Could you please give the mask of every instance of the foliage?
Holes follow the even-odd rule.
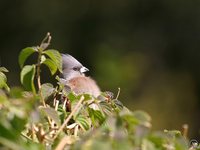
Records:
[[[143,111],[130,111],[118,100],[119,92],[115,98],[111,92],[104,92],[97,98],[87,94],[76,95],[73,91],[66,90],[60,78],[56,77],[57,83],[58,83],[56,87],[49,83],[41,84],[40,77],[41,69],[41,65],[46,65],[53,76],[57,71],[62,72],[61,57],[59,52],[51,49],[47,49],[51,39],[49,32],[40,46],[24,48],[19,55],[19,64],[22,69],[20,78],[25,90],[18,88],[11,88],[11,91],[6,83],[7,79],[4,73],[8,70],[2,67],[0,69],[0,127],[0,148],[8,149],[23,150],[54,149],[58,150],[65,149],[85,150],[102,149],[109,150],[113,149],[122,150],[136,149],[147,150],[160,150],[165,149],[170,150],[199,149],[197,144],[190,147],[187,138],[178,131],[151,131],[151,117]],[[24,65],[28,57],[34,53],[38,53],[38,59],[36,64],[28,65]],[[36,89],[35,82],[37,80],[37,87]]]
[[[8,92],[10,90],[6,82],[7,82],[7,78],[5,74],[4,73],[4,72],[8,72],[8,70],[4,67],[0,67],[0,88],[5,88]]]

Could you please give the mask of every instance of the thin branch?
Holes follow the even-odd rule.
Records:
[[[32,141],[32,139],[24,134],[23,133],[19,134],[28,140]]]
[[[46,49],[50,44],[51,38],[50,32],[47,32],[46,36],[42,41],[40,45],[40,48]],[[45,46],[44,48],[44,44],[46,44]],[[46,43],[46,41],[47,41],[47,42]]]
[[[59,102],[60,101],[56,100],[55,109],[57,112],[58,108]]]
[[[37,80],[38,88],[41,99],[44,106],[46,107],[46,105],[43,97],[41,93],[41,78],[40,73],[41,69],[40,66],[41,68],[41,63],[42,51],[46,49],[49,45],[51,40],[51,36],[49,32],[48,32],[46,36],[42,41],[39,48],[38,49],[38,53],[37,68]],[[47,42],[47,43],[44,42],[48,41]]]
[[[188,124],[183,124],[182,127],[182,134],[184,138],[187,138],[188,136],[188,131],[189,127]]]
[[[84,99],[84,95],[83,97],[82,95],[79,101],[70,114],[66,119],[59,129],[58,129],[57,133],[54,137],[53,139],[55,140],[60,133],[65,127],[70,120],[73,116],[76,112],[77,114],[77,111],[82,103]]]
[[[44,50],[49,46],[51,39],[50,33],[48,32],[46,36],[42,41],[39,48],[38,49],[38,53],[37,68],[36,72],[37,78],[37,82],[39,94],[41,100],[44,107],[46,107],[46,104],[43,96],[41,90],[41,78],[40,74],[41,70],[41,59],[43,50]],[[50,118],[48,117],[47,116],[48,122],[51,124],[52,123]],[[47,43],[44,42],[47,40]],[[44,45],[45,43],[45,47]]]
[[[40,65],[41,60],[41,56],[40,52],[38,57],[37,64],[37,81],[39,91],[41,88],[41,84],[40,71],[40,67],[41,63]]]
[[[117,95],[115,99],[119,99],[118,98],[120,94],[120,92],[121,90],[119,86]]]
[[[40,68],[41,64],[40,65],[41,59],[41,55],[42,55],[40,51],[39,54],[37,64],[37,83],[40,97],[44,107],[46,107],[46,106],[43,96],[41,92],[41,83],[40,70],[41,72]]]

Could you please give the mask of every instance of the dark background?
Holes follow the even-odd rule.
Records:
[[[89,75],[95,79],[103,91],[112,91],[116,94],[119,86],[121,90],[119,99],[132,110],[142,109],[149,113],[152,117],[153,129],[181,129],[182,124],[186,123],[189,124],[189,138],[198,138],[200,134],[200,32],[200,0],[169,0],[165,1],[157,0],[99,0],[101,1],[86,0],[1,0],[0,5],[0,59],[1,65],[9,69],[8,78],[9,85],[16,86],[20,86],[19,77],[20,69],[18,63],[18,55],[21,49],[30,46],[38,45],[47,32],[51,32],[52,40],[50,48],[54,48],[64,53],[68,53],[74,56],[90,69]],[[48,72],[43,72],[43,78],[47,78]]]

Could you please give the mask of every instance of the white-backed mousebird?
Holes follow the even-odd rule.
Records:
[[[62,54],[62,59],[63,73],[62,75],[63,77],[66,81],[66,85],[70,87],[71,90],[77,94],[81,94],[85,93],[90,94],[96,97],[100,95],[100,90],[96,83],[92,78],[88,77],[86,77],[84,73],[90,70],[88,69],[81,64],[80,62],[70,55],[68,54]]]

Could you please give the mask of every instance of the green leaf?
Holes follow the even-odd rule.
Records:
[[[57,111],[52,108],[48,107],[42,107],[41,105],[40,110],[41,110],[49,117],[53,120],[54,120],[55,123],[60,126],[61,122],[60,124],[60,119],[58,114]]]
[[[0,72],[10,72],[4,67],[0,67]]]
[[[44,99],[47,100],[47,98],[51,96],[54,92],[55,89],[54,89],[53,85],[49,83],[44,83],[46,84],[42,84],[41,88],[41,92]]]
[[[93,108],[88,108],[89,115],[92,121],[92,124],[95,126],[101,125],[105,120],[105,118],[101,111],[92,109]]]
[[[84,101],[87,101],[92,99],[92,95],[84,93],[85,94],[80,94],[76,97],[79,99],[83,96],[84,96]]]
[[[57,50],[51,50],[53,49],[44,51],[44,55],[45,53],[56,65],[59,71],[62,73],[62,58],[60,54]]]
[[[7,78],[5,74],[1,72],[0,73],[0,88],[5,88],[8,92],[10,89],[8,86],[6,82],[7,82]]]
[[[0,72],[0,88],[3,88],[6,83],[7,79],[4,73]]]
[[[24,63],[29,56],[35,52],[36,52],[36,48],[34,47],[28,47],[24,49],[20,52],[19,57],[19,64],[21,68],[24,66]]]
[[[47,58],[43,63],[44,64],[48,67],[52,75],[54,75],[55,74],[57,70],[57,66],[53,60]]]
[[[71,102],[75,102],[79,100],[78,99],[76,95],[72,92],[70,92],[67,96],[67,97]]]
[[[80,115],[76,117],[75,120],[76,123],[79,124],[80,127],[84,130],[89,130],[90,126],[90,123],[87,117],[85,117]]]
[[[34,83],[35,71],[36,73],[35,69],[35,65],[28,65],[24,66],[21,72],[20,77],[21,82],[25,88],[26,90],[30,90],[34,92],[35,94],[35,88]]]
[[[63,106],[59,105],[57,111],[58,114],[60,118],[62,124],[64,122],[66,118],[69,114],[70,113],[66,111],[64,107],[63,109]]]
[[[111,106],[109,105],[107,101],[100,101],[100,103],[99,104],[103,111],[106,115],[111,115],[112,114],[112,110],[113,110]]]

